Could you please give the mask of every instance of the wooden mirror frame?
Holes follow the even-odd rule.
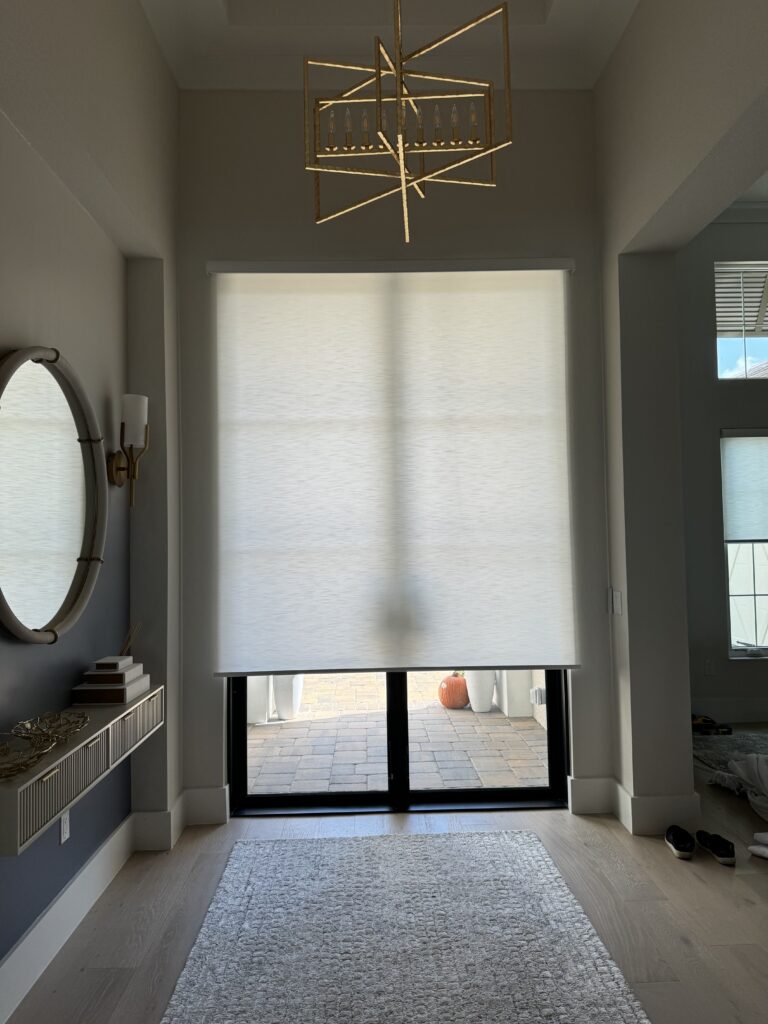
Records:
[[[6,387],[19,368],[29,361],[44,365],[59,385],[68,403],[75,423],[83,461],[85,481],[85,517],[81,550],[68,592],[54,617],[43,628],[29,628],[17,618],[4,596],[0,584],[0,622],[10,634],[24,642],[38,644],[53,644],[76,623],[85,609],[92,594],[103,560],[108,518],[108,490],[104,441],[95,413],[75,371],[61,356],[57,348],[29,347],[13,351],[0,358],[0,404]]]

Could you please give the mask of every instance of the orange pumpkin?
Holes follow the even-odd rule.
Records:
[[[460,709],[466,707],[469,702],[469,698],[464,673],[455,671],[440,682],[438,689],[438,697],[441,704],[445,707],[451,709]]]

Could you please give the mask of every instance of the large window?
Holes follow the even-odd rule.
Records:
[[[768,379],[768,263],[762,262],[715,263],[716,316],[717,326],[717,371],[719,379]]]
[[[724,529],[729,601],[730,643],[733,652],[739,653],[768,648],[768,433],[725,431],[721,439]]]

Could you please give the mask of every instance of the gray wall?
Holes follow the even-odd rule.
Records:
[[[768,75],[763,54],[768,43],[768,10],[763,0],[740,0],[736,5],[714,0],[641,0],[596,87],[601,197],[604,233],[610,255],[617,251],[677,248],[688,241],[755,181],[768,166],[768,139],[765,128],[768,105]]]
[[[657,423],[668,429],[680,418],[679,388],[657,387],[653,372],[663,365],[656,344],[643,337],[633,317],[663,325],[663,311],[675,312],[661,268],[669,253],[685,245],[768,168],[768,72],[762,56],[768,34],[768,7],[760,0],[726,6],[718,0],[642,0],[595,89],[598,181],[601,198],[609,548],[612,585],[624,593],[624,614],[612,618],[613,696],[618,812],[629,828],[663,832],[664,821],[695,815],[697,808],[687,754],[691,742],[688,715],[686,584],[679,513],[682,485],[669,459],[679,457],[679,439],[668,456],[655,461]],[[643,517],[643,495],[664,495],[664,508]],[[632,251],[652,256],[648,266],[620,258]],[[672,531],[660,546],[658,528]],[[659,554],[663,551],[670,557],[666,567]],[[673,691],[658,685],[662,677]]]
[[[152,397],[150,413],[153,452],[142,463],[141,511],[131,523],[131,619],[146,624],[134,650],[150,669],[155,680],[167,683],[167,730],[161,753],[156,742],[133,758],[138,808],[157,811],[156,796],[144,803],[148,789],[162,793],[163,808],[172,805],[180,790],[181,737],[180,732],[181,673],[180,664],[179,455],[174,254],[176,161],[176,87],[138,0],[67,0],[4,0],[0,17],[0,108],[124,256],[162,260],[162,321],[147,337],[131,333],[127,341],[127,386]],[[153,283],[138,301],[156,306],[157,290]],[[159,635],[149,624],[163,622]]]
[[[625,540],[627,609],[630,617],[628,652],[632,681],[628,694],[632,725],[631,767],[634,793],[650,798],[668,794],[671,781],[678,796],[693,792],[687,658],[681,426],[676,349],[678,299],[675,278],[675,261],[673,253],[623,255],[619,259],[620,270],[622,451],[626,472],[624,478]],[[651,745],[655,756],[646,756]]]
[[[141,513],[133,518],[129,547],[126,492],[112,491],[106,565],[82,622],[53,648],[31,648],[0,637],[0,726],[67,703],[70,689],[88,662],[120,645],[130,620],[161,624],[158,632],[148,628],[134,650],[152,671],[154,680],[168,682],[167,727],[72,810],[72,839],[61,847],[53,828],[21,858],[0,860],[0,953],[22,932],[130,810],[131,775],[135,788],[134,807],[166,813],[180,791],[180,692],[178,411],[174,286],[176,88],[137,0],[5,0],[0,11],[0,350],[32,343],[56,344],[80,372],[110,442],[117,443],[117,400],[128,388],[152,395],[153,452],[146,457],[138,497]],[[131,260],[130,288],[126,287],[125,257],[152,257],[151,274]],[[152,306],[151,331],[137,330],[137,310]]]
[[[768,428],[768,391],[765,381],[717,381],[713,263],[720,260],[765,260],[768,256],[768,223],[725,223],[711,225],[677,255],[677,268],[680,315],[678,338],[683,432],[688,615],[692,702],[694,710],[724,721],[765,721],[768,716],[768,674],[764,662],[728,659],[727,581],[724,564],[719,435],[722,428]]]
[[[383,203],[319,227],[313,223],[312,179],[303,169],[301,96],[293,93],[182,92],[180,110],[179,277],[184,455],[185,786],[220,786],[224,779],[224,704],[222,683],[214,680],[212,547],[215,507],[214,470],[214,342],[211,325],[211,282],[206,273],[207,261],[299,261],[354,260],[463,259],[573,257],[571,347],[574,502],[582,669],[573,676],[574,775],[586,778],[611,776],[609,669],[605,596],[607,581],[605,539],[601,361],[592,96],[582,92],[524,92],[514,95],[516,144],[499,158],[499,189],[456,193],[447,186],[432,187],[427,201],[413,203],[412,245],[404,247],[396,202]],[[263,135],[271,124],[291,126],[291,130]]]
[[[108,440],[117,438],[116,399],[124,389],[126,374],[124,339],[124,261],[117,249],[7,120],[0,117],[0,353],[35,343],[57,347],[80,375]],[[105,562],[88,608],[74,629],[52,646],[25,645],[0,630],[0,729],[6,729],[21,719],[70,704],[70,691],[92,659],[118,649],[128,626],[128,513],[122,493],[111,492]],[[129,811],[129,770],[127,764],[116,771],[78,806],[72,818],[72,839],[59,847],[55,828],[19,858],[0,858],[0,957]]]

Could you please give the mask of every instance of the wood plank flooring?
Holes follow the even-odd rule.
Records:
[[[160,1020],[234,843],[237,839],[527,828],[537,832],[655,1024],[763,1024],[768,1018],[768,862],[751,858],[745,849],[754,831],[768,829],[743,800],[711,787],[702,787],[703,827],[729,835],[737,845],[737,868],[728,870],[702,854],[689,863],[674,860],[660,838],[632,837],[611,817],[575,817],[564,811],[489,812],[238,819],[221,828],[189,828],[171,853],[136,853],[98,902],[11,1019],[11,1024],[38,1024],[42,1020],[64,1024],[155,1024]]]

